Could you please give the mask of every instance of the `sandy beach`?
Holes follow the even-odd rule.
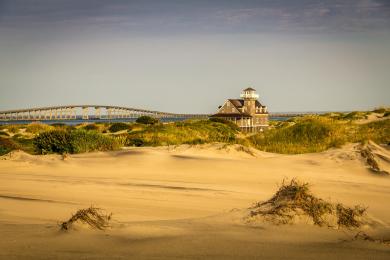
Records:
[[[209,145],[149,148],[132,148],[115,152],[105,152],[71,155],[64,159],[58,155],[33,156],[19,151],[3,156],[0,161],[0,235],[0,259],[238,259],[370,259],[390,259],[390,245],[376,242],[352,239],[358,230],[337,229],[314,226],[306,222],[293,225],[276,225],[268,223],[247,224],[244,219],[248,213],[248,209],[254,202],[266,200],[274,194],[282,180],[294,178],[310,183],[312,192],[322,198],[352,206],[358,204],[368,207],[367,213],[374,223],[358,229],[381,239],[390,239],[390,180],[388,176],[377,175],[368,169],[355,146],[350,144],[341,149],[333,149],[322,153],[299,155],[279,155],[255,151],[241,151],[238,146]],[[59,223],[66,220],[79,209],[93,205],[113,214],[111,227],[103,231],[81,228],[67,232],[59,231]],[[386,150],[381,150],[384,159],[388,155]]]

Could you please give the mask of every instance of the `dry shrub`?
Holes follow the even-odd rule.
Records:
[[[361,219],[365,213],[367,208],[357,205],[353,208],[346,207],[341,204],[337,204],[336,206],[337,222],[338,226],[341,227],[360,227],[361,223],[360,217]]]
[[[360,231],[354,236],[353,240],[361,240],[373,242],[377,243],[390,245],[390,239],[382,239],[374,238],[363,232],[364,231]]]
[[[360,151],[362,157],[365,158],[367,163],[373,171],[378,172],[380,171],[380,169],[379,165],[374,156],[372,152],[369,147],[363,147]]]
[[[105,213],[102,209],[91,206],[91,207],[85,209],[81,209],[76,212],[68,221],[63,222],[60,226],[61,230],[68,230],[72,227],[75,222],[80,222],[84,224],[86,224],[90,227],[94,229],[104,230],[104,229],[109,227],[109,222],[111,219],[112,213],[108,214]]]
[[[388,172],[382,169],[381,168],[371,148],[366,144],[360,147],[360,151],[361,155],[365,160],[368,165],[372,171],[373,171],[380,174],[385,174],[385,175],[389,174]]]
[[[247,153],[248,154],[252,156],[256,156],[255,155],[252,150],[248,147],[241,145],[239,145],[235,147],[236,151],[241,152]]]
[[[311,194],[308,183],[299,182],[295,179],[293,179],[288,183],[284,180],[278,190],[272,198],[264,202],[257,203],[252,207],[250,209],[250,218],[258,216],[266,217],[264,219],[277,224],[285,224],[292,223],[295,217],[300,216],[307,216],[312,220],[315,225],[332,227],[334,224],[329,221],[332,217],[337,217],[337,226],[350,228],[355,227],[359,227],[362,223],[359,217],[362,217],[366,209],[356,205],[354,208],[349,208],[339,204],[335,205]]]

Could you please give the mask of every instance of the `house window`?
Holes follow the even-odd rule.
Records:
[[[234,108],[232,106],[231,112],[234,112]]]

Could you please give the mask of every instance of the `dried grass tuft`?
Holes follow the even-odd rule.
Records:
[[[382,244],[390,245],[390,239],[382,239],[374,238],[370,236],[362,231],[360,231],[354,236],[353,240],[361,240],[373,242],[377,243]]]
[[[338,226],[341,227],[360,227],[361,223],[360,218],[363,217],[367,209],[361,206],[357,205],[353,208],[346,207],[341,204],[337,204],[336,206],[337,222]]]
[[[373,171],[377,172],[381,172],[381,170],[377,161],[374,156],[374,155],[371,150],[368,146],[363,146],[360,151],[361,155],[366,161],[366,162],[370,167]]]
[[[312,220],[315,225],[331,227],[335,225],[329,220],[333,217],[337,217],[337,227],[345,227],[350,228],[359,227],[362,223],[360,218],[364,215],[366,209],[360,206],[356,206],[353,208],[346,207],[341,204],[334,205],[320,198],[315,197],[310,191],[308,183],[300,182],[293,178],[288,184],[284,179],[278,190],[272,198],[264,202],[259,202],[250,208],[250,218],[261,216],[265,218],[265,220],[270,221],[276,224],[286,224],[290,223],[298,216],[307,216]]]
[[[102,210],[102,209],[91,206],[91,207],[85,209],[81,209],[76,212],[69,220],[64,222],[60,225],[60,229],[63,230],[67,230],[71,229],[74,223],[79,221],[82,223],[86,224],[90,227],[94,229],[104,230],[104,229],[109,227],[109,221],[111,220],[112,214],[113,213],[107,214]]]

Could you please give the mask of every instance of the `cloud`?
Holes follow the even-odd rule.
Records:
[[[21,0],[0,0],[0,28],[9,27],[49,27],[53,24],[67,26],[90,26],[125,27],[128,31],[145,32],[152,32],[211,33],[226,32],[231,33],[277,31],[329,32],[362,31],[383,31],[390,32],[390,1],[384,0],[269,0],[256,1],[250,0],[237,1],[221,0],[207,1],[203,0],[193,1],[156,1],[144,0],[135,1],[115,0],[111,1],[95,0],[55,0],[39,0],[35,1]]]

